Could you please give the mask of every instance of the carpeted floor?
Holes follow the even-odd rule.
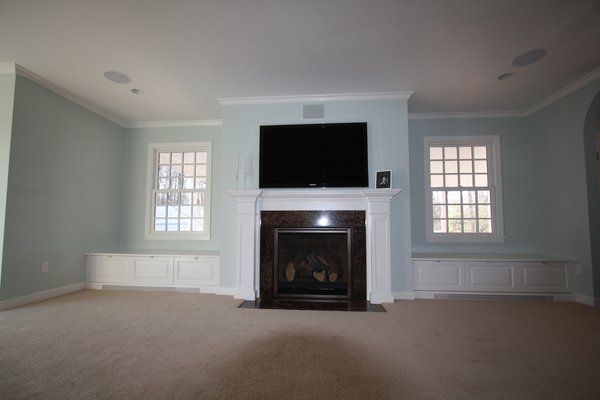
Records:
[[[85,291],[0,313],[0,399],[402,399],[600,399],[600,310],[573,303],[456,301],[407,301],[386,305],[387,313],[366,313],[237,309],[238,302],[227,296],[158,292]]]

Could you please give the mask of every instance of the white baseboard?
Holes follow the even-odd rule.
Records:
[[[405,291],[403,292],[392,292],[392,296],[393,295],[395,300],[413,300],[415,299],[415,295],[413,291]]]
[[[427,299],[432,300],[436,299],[436,295],[462,295],[467,296],[471,295],[478,296],[501,296],[505,298],[513,296],[517,299],[524,296],[531,297],[551,297],[554,302],[577,302],[589,305],[594,305],[594,300],[592,297],[565,293],[566,294],[540,293],[514,293],[488,292],[444,291],[404,291],[402,292],[393,292],[395,300],[404,300]],[[595,303],[596,305],[600,305],[600,299],[596,298]]]
[[[235,287],[218,287],[215,293],[219,295],[225,295],[234,296],[236,289]]]
[[[39,292],[6,300],[0,302],[0,310],[4,310],[20,306],[45,300],[55,297],[83,290],[87,287],[85,281],[73,284],[40,292]]]
[[[193,287],[173,286],[163,286],[141,285],[122,284],[112,283],[106,283],[88,282],[84,285],[87,289],[100,290],[121,290],[144,291],[142,290],[151,291],[172,291],[186,293],[201,293],[233,296],[235,292],[236,288],[232,287],[204,286]]]
[[[594,297],[581,294],[575,294],[574,296],[576,302],[593,307],[595,307],[600,306],[600,298],[594,298]]]

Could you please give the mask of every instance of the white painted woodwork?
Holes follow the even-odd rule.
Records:
[[[296,190],[234,190],[226,192],[236,201],[236,269],[237,283],[236,298],[254,300],[260,289],[259,284],[260,268],[259,264],[260,222],[260,211],[299,211],[314,210],[321,211],[344,210],[366,210],[367,256],[367,299],[376,304],[395,301],[391,289],[390,200],[401,191],[397,189],[298,189]]]
[[[210,254],[164,254],[160,255],[139,253],[87,253],[87,281],[96,284],[113,284],[133,286],[182,287],[217,287],[219,283],[220,269],[219,256],[212,251]]]
[[[255,300],[257,291],[255,287],[257,280],[255,280],[255,272],[258,265],[256,258],[256,249],[257,223],[256,219],[257,211],[256,206],[257,200],[262,191],[260,190],[237,190],[226,192],[235,199],[236,207],[236,291],[234,297],[238,299],[251,300]]]
[[[117,283],[121,282],[126,283],[132,281],[131,259],[126,257],[116,257],[108,255],[110,256],[98,256],[90,259],[88,276],[91,281],[113,283]]]
[[[546,261],[544,257],[535,262],[525,257],[502,255],[499,260],[493,256],[473,260],[473,256],[460,260],[451,255],[449,259],[432,256],[428,259],[413,257],[414,289],[420,291],[445,291],[509,293],[571,293],[571,264],[566,261]]]
[[[549,290],[553,288],[562,288],[566,289],[568,285],[568,275],[566,270],[560,266],[544,266],[540,267],[536,266],[527,266],[523,268],[523,286],[527,288],[541,290]]]
[[[509,265],[497,265],[493,266],[485,265],[472,265],[466,264],[467,281],[465,287],[474,290],[483,291],[487,290],[502,291],[510,291],[516,288],[515,276],[514,272],[515,268]]]
[[[163,258],[146,257],[142,258],[133,258],[133,282],[146,285],[147,284],[154,284],[158,285],[171,284],[173,281],[173,262],[172,258]]]
[[[459,290],[463,288],[462,279],[462,263],[455,262],[443,263],[434,261],[432,262],[423,261],[421,262],[416,262],[415,279],[419,283],[419,287],[423,289],[440,290],[446,290],[447,288],[451,288],[455,290]]]
[[[187,257],[185,258],[175,258],[174,263],[175,269],[174,284],[177,286],[210,286],[218,284],[219,276],[219,260],[214,257]]]

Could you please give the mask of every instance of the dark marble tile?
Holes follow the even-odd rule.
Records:
[[[386,312],[385,308],[379,304],[372,304],[367,301],[352,300],[344,301],[324,301],[302,300],[285,300],[281,299],[263,300],[259,300],[253,301],[244,301],[237,308],[270,309],[303,310],[334,311],[369,312]]]
[[[365,225],[366,215],[365,211],[359,210],[354,211],[342,210],[338,211],[261,211],[260,262],[260,297],[265,301],[269,301],[275,298],[274,268],[275,256],[275,237],[277,229],[288,228],[313,229],[344,228],[349,229],[351,233],[351,243],[350,248],[351,258],[349,276],[351,277],[350,294],[349,298],[353,300],[366,301],[366,230]]]

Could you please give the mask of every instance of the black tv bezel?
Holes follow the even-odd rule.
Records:
[[[259,189],[285,189],[314,188],[369,188],[369,182],[368,146],[368,122],[343,122],[341,123],[323,123],[291,124],[261,125],[260,128],[259,163]],[[362,181],[350,186],[341,184],[337,184],[334,182],[322,182],[318,184],[313,184],[309,182],[295,183],[296,182],[281,184],[265,183],[263,169],[262,167],[264,154],[263,149],[263,128],[282,128],[305,127],[308,126],[320,127],[331,126],[363,126],[364,141],[363,152],[364,168],[366,171],[365,177]]]

